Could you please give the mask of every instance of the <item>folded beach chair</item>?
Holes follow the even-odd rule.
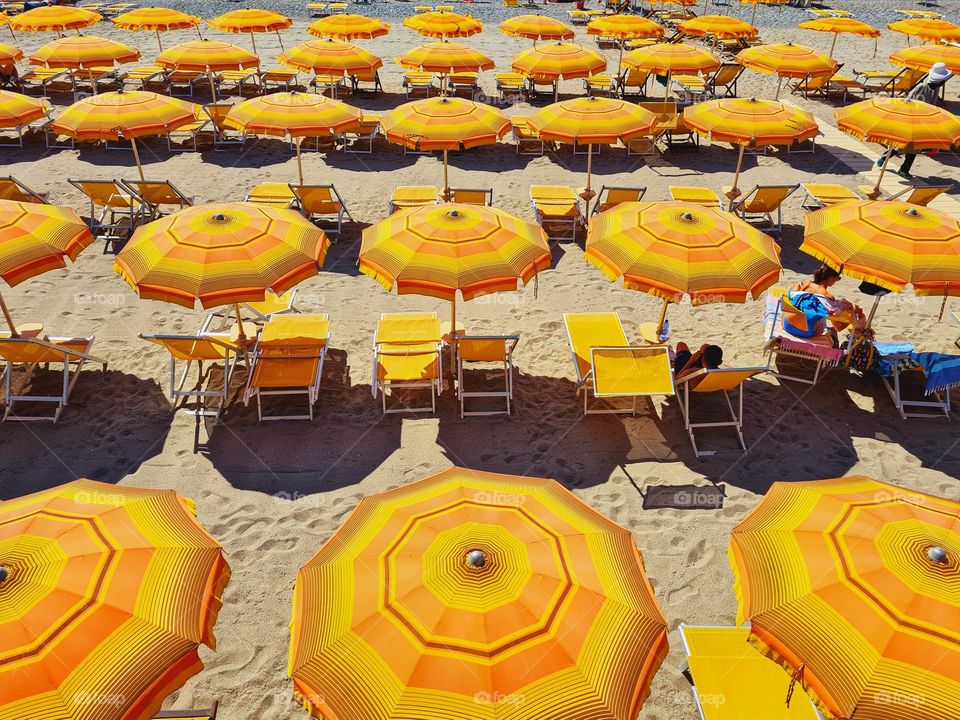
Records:
[[[863,200],[859,194],[843,185],[826,183],[801,183],[800,186],[804,192],[802,203],[803,208],[813,210],[829,206],[839,202]]]
[[[381,394],[383,414],[407,412],[436,412],[436,397],[442,392],[442,334],[440,321],[435,313],[384,313],[377,324],[373,344],[373,380],[371,389],[374,398]],[[387,393],[393,394],[394,390],[413,390],[426,389],[430,392],[431,406],[409,406],[404,403],[398,407],[387,408]]]
[[[814,364],[812,377],[803,377],[789,374],[771,368],[771,372],[778,378],[813,385],[819,381],[825,371],[838,365],[843,356],[842,350],[833,347],[829,336],[823,335],[808,339],[799,338],[789,334],[783,328],[783,312],[800,312],[789,303],[786,290],[782,288],[771,288],[767,295],[764,312],[764,333],[765,345],[764,350],[772,361],[774,355],[810,362]]]
[[[458,337],[456,341],[457,373],[457,393],[460,403],[460,413],[462,418],[468,415],[479,415],[510,414],[513,395],[513,353],[519,341],[519,336],[492,336],[464,335]],[[464,370],[467,363],[481,364],[487,367],[493,365],[502,368],[504,386],[503,390],[467,390],[465,383]],[[490,410],[465,410],[465,401],[471,398],[504,398],[506,408]]]
[[[704,369],[684,376],[676,380],[685,427],[689,435],[692,446],[697,457],[715,454],[716,451],[700,450],[696,444],[695,429],[700,428],[733,427],[741,447],[745,453],[747,449],[742,430],[744,415],[744,383],[749,379],[765,372],[767,367],[755,367]],[[723,393],[729,415],[729,420],[720,420],[693,422],[690,404],[691,394],[707,394],[710,393]],[[731,393],[736,393],[736,408],[731,397]]]
[[[289,188],[295,197],[296,203],[304,216],[319,226],[323,222],[328,224],[324,229],[327,235],[337,236],[341,234],[344,215],[352,222],[353,220],[341,196],[332,184],[324,185],[302,185],[290,184]],[[330,223],[335,223],[335,227],[328,227]]]
[[[574,361],[577,394],[583,393],[585,414],[630,412],[636,415],[636,397],[656,395],[673,395],[675,391],[668,348],[664,345],[629,345],[620,318],[615,312],[597,313],[564,313],[564,320]],[[630,398],[631,408],[590,409],[590,394],[596,399]]]
[[[343,148],[344,152],[348,152],[360,154],[372,154],[374,142],[379,133],[379,124],[382,116],[378,114],[362,112],[360,124],[356,130],[342,134]]]
[[[782,234],[782,202],[800,187],[797,183],[793,185],[757,185],[737,200],[731,203],[730,210],[746,221],[761,220],[767,222],[769,226],[765,232]],[[776,212],[776,220],[773,219]]]
[[[612,187],[604,185],[596,197],[591,215],[597,214],[625,202],[638,202],[642,201],[647,189],[646,187]]]
[[[516,154],[525,155],[540,156],[544,154],[545,143],[528,125],[529,116],[523,115],[519,115],[510,117],[512,125],[512,136],[516,143]]]
[[[294,288],[279,296],[269,290],[265,292],[265,296],[263,301],[240,303],[242,321],[262,325],[275,316],[291,313],[301,313],[295,305],[298,289]],[[236,314],[233,306],[225,306],[208,313],[200,333],[221,332],[236,326]]]
[[[638,97],[646,95],[646,88],[650,73],[648,71],[635,68],[624,69],[618,79],[618,84],[621,97],[636,96]]]
[[[256,186],[244,197],[244,201],[283,209],[295,207],[297,201],[296,196],[289,184],[278,182],[263,182]]]
[[[17,202],[36,203],[44,204],[48,202],[49,196],[49,192],[43,192],[39,193],[32,190],[15,178],[11,176],[0,177],[0,200],[5,200]]]
[[[6,365],[4,374],[5,392],[5,409],[3,420],[57,422],[68,400],[84,366],[88,362],[101,365],[103,370],[107,370],[107,362],[90,354],[95,337],[11,337],[8,332],[0,332],[0,358]],[[27,394],[28,390],[35,389],[38,368],[42,365],[45,371],[49,371],[51,365],[61,365],[62,377],[58,394]],[[16,403],[30,404],[40,403],[56,405],[53,415],[32,415],[16,413]],[[22,371],[23,377],[14,379],[18,367]]]
[[[402,85],[405,89],[406,97],[409,98],[420,94],[426,97],[431,96],[435,87],[434,82],[434,74],[429,72],[410,71],[406,73],[403,80]]]
[[[708,188],[693,186],[674,186],[670,185],[668,189],[672,200],[686,202],[707,207],[721,207],[721,201],[719,196],[713,191]]]
[[[105,252],[116,248],[127,240],[137,225],[150,219],[150,208],[135,193],[115,180],[96,180],[68,179],[68,182],[82,192],[90,200],[90,214],[88,223],[94,236],[105,241]]]
[[[944,184],[914,185],[909,186],[888,198],[890,200],[898,200],[916,205],[926,206],[935,198],[954,187],[953,183],[946,183]]]
[[[131,194],[150,206],[148,215],[155,218],[192,206],[195,201],[195,196],[186,196],[168,180],[153,181],[149,180],[122,180],[118,181],[121,186],[127,188]]]
[[[161,346],[169,353],[170,359],[169,395],[174,404],[174,411],[185,408],[187,402],[196,401],[196,407],[189,412],[198,416],[218,416],[226,404],[234,368],[241,350],[231,339],[230,332],[214,333],[202,331],[194,335],[156,334],[139,334],[141,338]],[[222,366],[222,387],[214,388],[212,384],[212,371],[218,365]],[[186,387],[194,363],[197,368],[196,378],[192,386]],[[207,400],[216,400],[215,408],[208,409]],[[177,362],[185,363],[178,379]],[[204,363],[209,363],[205,372]]]
[[[439,190],[434,186],[398,186],[393,192],[389,201],[388,212],[392,213],[398,210],[407,208],[434,205],[439,202],[440,194]]]
[[[213,145],[215,150],[227,147],[243,147],[246,137],[244,133],[226,127],[225,122],[226,117],[233,105],[227,103],[211,103],[203,106],[204,111],[210,119],[214,127]]]
[[[537,222],[549,233],[549,228],[558,227],[563,228],[569,226],[570,231],[569,235],[560,235],[554,239],[564,239],[575,240],[578,230],[584,223],[584,218],[580,206],[579,199],[574,190],[565,186],[541,185],[532,185],[530,189],[530,196]]]
[[[357,71],[351,77],[352,94],[355,95],[360,92],[367,93],[375,96],[380,92],[384,92],[377,69],[372,71]],[[373,85],[371,87],[362,87],[361,83]]]
[[[318,398],[323,366],[330,340],[330,326],[328,314],[274,316],[264,326],[254,347],[250,370],[243,397],[245,406],[253,396],[257,398],[258,420],[278,420],[313,419],[313,407]],[[279,395],[307,395],[308,413],[293,415],[263,415],[262,397]]]
[[[873,345],[877,356],[875,368],[903,420],[912,417],[950,417],[951,407],[951,391],[960,385],[960,356],[925,352],[915,352],[911,343],[889,343],[878,342]],[[922,409],[914,413],[911,408]]]
[[[218,705],[218,701],[214,700],[210,708],[205,709],[177,710],[160,711],[154,716],[154,720],[217,720]]]
[[[456,203],[483,206],[492,206],[493,202],[493,188],[483,189],[450,188],[450,201]]]
[[[498,92],[498,97],[501,102],[505,102],[513,100],[519,101],[523,101],[525,97],[526,80],[526,76],[520,73],[512,72],[504,72],[495,74],[496,88]]]

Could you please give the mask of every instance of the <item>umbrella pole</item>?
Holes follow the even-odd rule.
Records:
[[[456,291],[454,291],[453,297],[451,301],[451,318],[450,331],[451,343],[456,337]]]
[[[656,339],[659,341],[662,336],[663,328],[665,322],[668,305],[669,301],[664,298],[661,311],[658,321],[656,331]]]
[[[145,181],[144,171],[143,170],[136,141],[135,137],[130,139],[130,140],[133,153],[141,181]]]
[[[873,57],[876,58],[878,50],[878,45],[879,35],[875,37],[875,44]]]
[[[584,195],[587,202],[594,196],[591,188],[592,172],[592,143],[588,143],[587,146],[588,153],[587,162],[587,181]]]
[[[778,75],[777,92],[776,90],[775,100],[779,101],[779,95],[781,91],[782,87],[783,79],[784,79],[782,75]]]
[[[868,330],[872,328],[872,324],[880,302],[882,295],[877,295],[875,299],[874,303],[868,316],[866,322],[866,329]]]
[[[250,34],[252,44],[253,52],[256,56],[257,50],[254,33],[252,31]]]
[[[240,303],[234,303],[234,307],[238,326],[238,334],[237,341],[241,343],[246,341],[247,337],[246,337],[241,317]]]
[[[834,54],[835,46],[837,41],[838,35],[838,33],[833,33],[834,36],[829,55],[832,58]]]
[[[159,29],[157,29],[156,32],[156,36],[159,50],[162,54],[163,50],[162,43]]]
[[[11,337],[19,337],[19,334],[14,324],[11,316],[1,293],[0,296],[0,308],[10,331]],[[10,372],[9,368],[7,372]]]
[[[559,85],[560,77],[558,76],[554,81],[555,93],[554,102],[558,102],[559,89]]]
[[[619,42],[619,51],[618,64],[617,77],[620,77],[622,72],[622,68],[623,46],[625,41],[622,37]]]
[[[92,89],[92,93],[95,97],[97,94],[97,84],[94,78],[93,69],[92,67],[88,69],[88,73],[91,84]]]
[[[298,137],[294,139],[296,153],[296,157],[298,169],[299,184],[304,185],[304,178],[301,151],[301,146],[302,138]]]
[[[893,155],[893,148],[887,148],[885,154],[885,158],[880,170],[878,178],[874,187],[867,195],[868,199],[875,200],[881,195],[880,185],[888,164]]]
[[[217,96],[215,84],[213,71],[208,67],[208,72],[207,70],[209,85],[211,90],[212,96],[212,100],[215,104],[217,101]]]
[[[8,22],[8,29],[10,33],[13,40],[16,41],[16,35],[15,35],[13,27]]]
[[[444,182],[443,199],[449,201],[450,193],[448,177],[448,149],[443,149],[443,162]]]
[[[202,40],[203,40],[202,34],[199,27],[199,24],[194,26],[197,30],[199,39]]]
[[[280,36],[279,30],[275,30],[276,34],[278,38],[278,41],[280,45],[281,49],[281,51],[284,51],[284,47],[282,41],[281,34]]]
[[[739,147],[738,159],[734,177],[733,184],[730,190],[726,195],[731,201],[740,196],[741,192],[738,187],[738,183],[745,151],[745,145],[741,144]]]
[[[751,22],[750,25],[755,25],[756,20],[757,10],[759,2],[754,2],[753,11]]]

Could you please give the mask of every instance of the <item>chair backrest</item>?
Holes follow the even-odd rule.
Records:
[[[325,314],[286,314],[271,318],[263,327],[257,345],[258,351],[265,351],[267,355],[305,349],[318,350],[326,344],[330,334],[329,315]]]
[[[519,340],[519,336],[462,336],[457,339],[457,350],[458,356],[462,361],[479,362],[501,362],[507,359]]]
[[[493,189],[474,189],[452,188],[450,190],[452,202],[467,204],[471,205],[488,206],[492,204]]]
[[[707,85],[713,87],[725,87],[733,83],[740,75],[744,71],[744,67],[739,63],[724,63],[716,70],[711,78],[707,81]]]
[[[792,185],[757,185],[738,203],[738,207],[749,213],[768,213],[776,210],[788,196],[799,188],[799,184]]]
[[[914,186],[910,189],[906,197],[900,198],[905,202],[912,204],[923,206],[927,206],[932,200],[941,194],[951,189],[952,185],[947,184],[943,185],[936,185]]]
[[[372,82],[376,81],[378,74],[377,70],[361,69],[353,72],[353,76],[355,80],[365,82]]]
[[[626,347],[628,343],[620,318],[616,312],[601,312],[597,313],[564,313],[564,322],[577,368],[579,379],[584,378],[592,367],[591,348],[598,347]]]
[[[495,74],[495,79],[498,84],[515,85],[520,85],[525,81],[526,76],[520,73],[512,72],[504,72]]]
[[[229,129],[224,126],[224,121],[227,115],[232,108],[232,104],[224,103],[211,103],[203,106],[203,108],[214,124],[218,131]]]
[[[801,88],[808,92],[822,89],[828,85],[838,70],[831,73],[820,73],[807,75],[802,83]]]
[[[892,89],[897,92],[905,92],[910,90],[922,79],[926,76],[926,71],[910,68],[905,68],[903,72],[894,79]]]
[[[290,189],[303,209],[309,214],[328,214],[338,212],[342,205],[339,197],[333,185],[301,185],[289,184]]]
[[[474,85],[477,83],[478,73],[474,72],[462,72],[449,75],[448,78],[448,83],[452,85]]]
[[[24,364],[45,363],[63,363],[65,355],[71,358],[89,357],[85,352],[89,344],[86,339],[79,338],[75,340],[57,339],[55,343],[46,339],[18,337],[14,338],[4,333],[0,338],[0,357],[10,363]]]
[[[130,208],[135,199],[130,195],[129,190],[122,187],[114,180],[93,180],[67,179],[70,183],[88,197],[94,205],[103,207]]]
[[[182,207],[191,206],[193,202],[167,180],[156,181],[138,180],[121,180],[120,182],[134,193],[151,205],[178,205]]]
[[[691,388],[691,392],[706,393],[734,390],[743,382],[767,370],[767,367],[750,367],[746,368],[728,368],[706,369],[685,376],[679,379],[679,383],[688,382],[699,377],[699,382]]]
[[[637,68],[628,68],[624,77],[623,84],[626,86],[642,86],[646,84],[650,73],[648,70],[644,70]]]
[[[173,357],[182,361],[188,361],[205,360],[209,361],[223,359],[228,351],[236,351],[237,347],[230,343],[228,334],[208,334],[192,336],[188,335],[180,335],[140,334],[141,338],[161,346]]]
[[[676,101],[660,101],[658,102],[641,102],[636,104],[639,106],[659,116],[658,121],[659,123],[671,121],[679,114]]]
[[[11,176],[0,177],[0,200],[43,204],[45,201],[43,197],[30,189]]]
[[[566,186],[544,185],[530,185],[530,191],[531,197],[535,202],[540,203],[560,202],[564,203],[577,201],[577,196],[574,190]]]
[[[440,320],[435,313],[384,313],[378,322],[376,327],[374,341],[378,345],[384,344],[397,345],[411,345],[440,342],[442,335]]]

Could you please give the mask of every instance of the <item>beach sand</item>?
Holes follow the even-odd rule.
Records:
[[[459,305],[458,318],[474,333],[518,332],[515,414],[509,417],[459,419],[453,391],[442,393],[437,416],[383,416],[370,394],[372,330],[380,312],[434,309],[447,318],[447,304],[427,298],[391,295],[355,268],[360,229],[385,217],[390,189],[401,184],[441,184],[441,165],[437,157],[405,155],[399,147],[381,144],[373,156],[304,154],[306,181],[336,184],[356,221],[331,250],[323,273],[300,284],[299,309],[331,314],[333,343],[313,423],[258,424],[255,410],[235,401],[221,420],[197,423],[192,416],[169,412],[167,356],[136,333],[195,331],[204,313],[139,299],[111,269],[113,257],[94,245],[73,265],[3,291],[17,321],[42,321],[49,334],[96,334],[95,354],[110,360],[108,372],[85,371],[58,425],[5,423],[0,429],[0,497],[8,498],[82,477],[141,487],[171,488],[197,501],[199,519],[224,546],[234,572],[217,626],[218,650],[202,652],[207,668],[167,701],[166,707],[202,706],[217,697],[225,720],[306,717],[292,701],[286,670],[290,600],[295,574],[338,526],[361,497],[416,480],[454,464],[483,470],[554,478],[633,533],[670,626],[671,649],[641,716],[649,720],[693,720],[696,716],[676,629],[677,623],[730,625],[735,621],[736,604],[726,552],[730,530],[776,481],[810,480],[856,473],[956,499],[960,461],[955,425],[944,420],[900,419],[879,380],[835,371],[816,387],[778,382],[772,375],[751,383],[746,400],[748,455],[730,452],[699,460],[692,453],[676,399],[642,402],[637,417],[584,417],[574,393],[573,370],[561,315],[565,311],[617,310],[635,339],[636,323],[656,319],[658,300],[617,287],[583,259],[582,242],[554,244],[554,265],[533,288]],[[240,151],[169,154],[157,139],[141,150],[148,178],[166,178],[203,203],[238,200],[259,181],[295,181],[296,163],[285,144],[263,139]],[[586,159],[565,148],[538,158],[518,157],[509,143],[451,155],[451,185],[493,188],[495,206],[533,221],[527,186],[539,183],[583,186]],[[668,184],[720,187],[731,182],[736,155],[729,146],[704,144],[697,150],[678,148],[648,162],[605,147],[594,163],[595,185],[647,186],[647,200],[668,199]],[[136,177],[130,152],[96,149],[46,151],[41,143],[0,155],[1,170],[87,215],[88,207],[65,179]],[[722,345],[727,366],[764,364],[760,300],[742,305],[679,306],[669,309],[672,339]],[[876,325],[881,339],[910,340],[923,350],[950,352],[959,327],[938,318],[940,299],[905,294],[884,297]],[[814,154],[747,156],[740,185],[814,180],[855,185],[851,172],[823,142]],[[360,10],[393,16],[390,36],[359,43],[384,58],[384,96],[355,99],[363,107],[379,111],[403,102],[400,69],[390,59],[422,41],[397,20],[411,4],[376,4]],[[798,192],[785,203],[783,243],[784,283],[809,275],[818,263],[800,251],[803,213]],[[885,31],[874,60],[872,40],[841,37],[836,54],[847,70],[887,67],[886,55],[907,43],[905,37]],[[804,12],[761,8],[758,19],[764,38],[829,49],[830,36],[790,28]],[[501,69],[530,42],[504,36],[492,25],[466,42],[490,55]],[[934,159],[919,157],[913,172],[921,178],[957,178],[958,156],[942,152]],[[740,79],[739,96],[773,97],[775,79],[748,71]],[[121,32],[104,23],[90,31],[136,44],[150,60],[156,48],[154,35]],[[784,94],[831,124],[832,104]],[[20,33],[18,45],[29,53],[53,35]],[[302,17],[283,35],[286,46],[308,39]],[[873,2],[875,16],[894,21],[896,2]],[[838,292],[865,305],[854,280],[843,279]],[[263,57],[279,51],[275,35],[257,37]],[[197,35],[187,31],[164,34],[165,47]],[[733,438],[718,432],[704,439],[730,449]],[[562,95],[582,94],[581,80],[563,83]],[[248,47],[249,37],[203,32]],[[948,107],[956,111],[957,81],[948,85]],[[493,96],[493,72],[483,75],[482,86]],[[504,108],[510,115],[531,111],[523,105]],[[596,46],[579,27],[577,40]],[[749,20],[750,5],[733,9]],[[563,17],[567,6],[548,10]]]

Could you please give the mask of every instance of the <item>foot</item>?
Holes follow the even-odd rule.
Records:
[[[911,173],[902,169],[900,169],[895,172],[900,176],[909,179],[913,177],[912,176]]]

